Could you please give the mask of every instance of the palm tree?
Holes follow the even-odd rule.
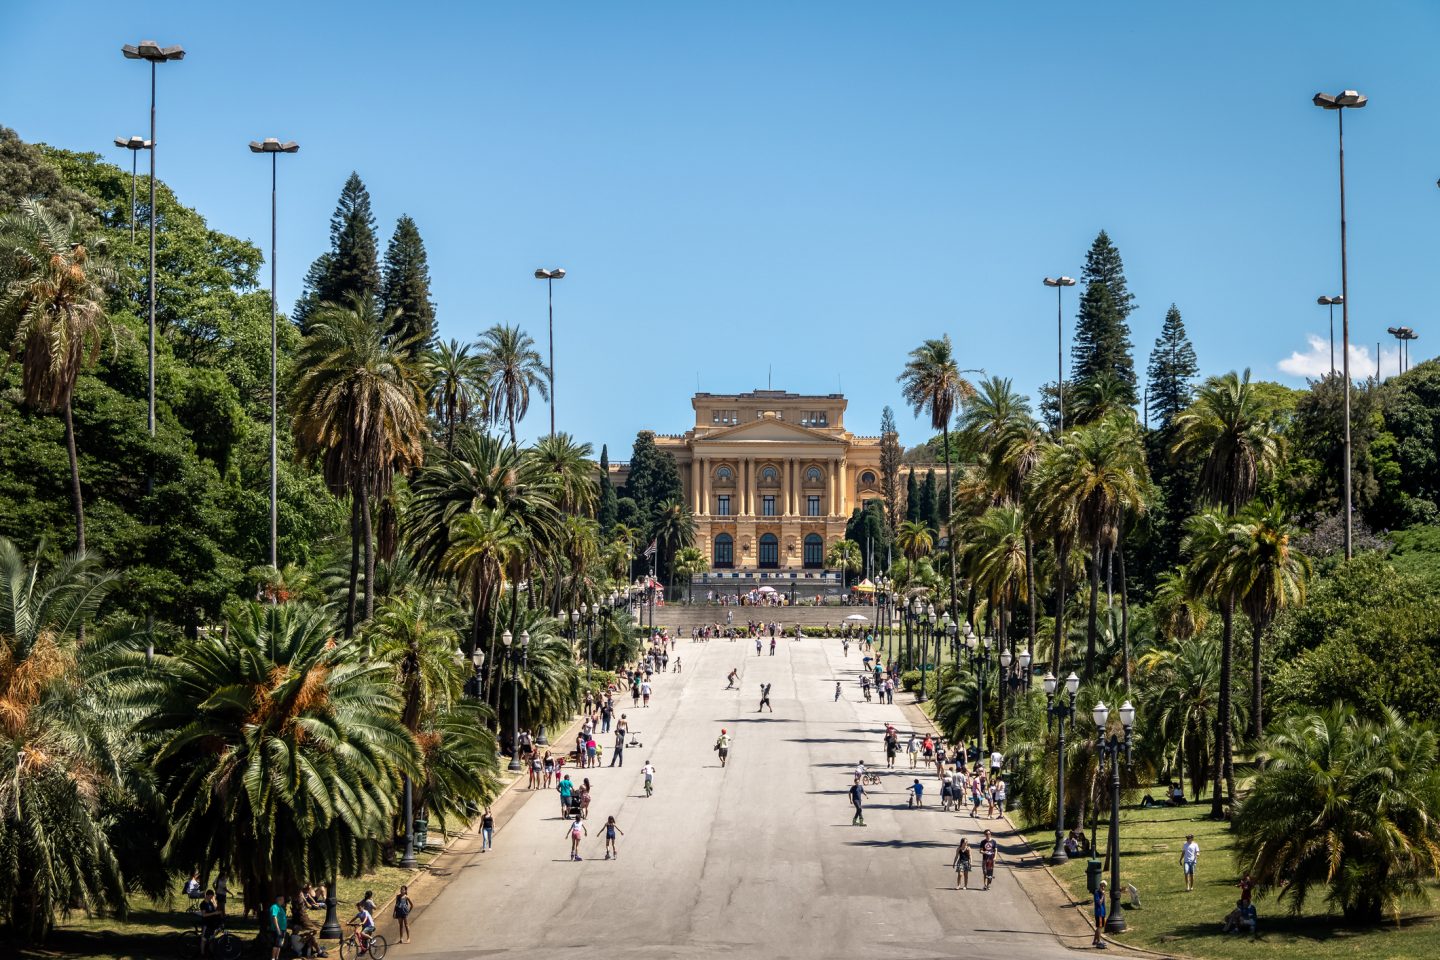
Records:
[[[1188,771],[1192,798],[1198,800],[1209,780],[1213,744],[1212,731],[1217,709],[1221,663],[1220,646],[1213,638],[1192,635],[1149,652],[1140,659],[1138,666],[1146,682],[1140,687],[1149,727],[1164,748],[1172,773],[1183,785]]]
[[[945,452],[946,482],[946,501],[941,515],[948,518],[954,507],[949,436],[949,424],[958,404],[975,393],[973,386],[963,377],[955,359],[952,343],[947,333],[939,339],[928,339],[910,353],[908,362],[897,380],[902,386],[902,394],[916,416],[925,411],[929,413],[931,428],[942,430]],[[950,552],[950,606],[955,608],[954,550],[955,538],[951,535],[947,540]]]
[[[1101,371],[1079,385],[1075,392],[1075,402],[1073,406],[1073,425],[1082,425],[1096,422],[1117,414],[1134,417],[1133,402],[1133,387],[1111,371]]]
[[[1028,559],[1026,522],[1021,508],[1013,504],[991,508],[971,525],[970,536],[975,548],[971,552],[970,576],[973,587],[983,592],[988,609],[998,609],[998,653],[1007,650],[1014,656],[1014,644],[1010,634],[1010,625],[1017,602],[1026,600]],[[1005,734],[1006,690],[996,702],[1002,738]]]
[[[373,297],[352,296],[344,306],[326,303],[312,317],[298,356],[299,375],[291,396],[297,452],[322,463],[327,484],[337,492],[348,490],[352,498],[352,532],[351,586],[345,620],[347,637],[354,629],[359,554],[363,547],[365,580],[364,620],[373,617],[375,560],[371,502],[387,497],[395,471],[403,472],[422,461],[422,441],[426,434],[420,381],[409,357],[412,344],[394,339],[385,332],[394,325],[382,315]]]
[[[1216,604],[1220,610],[1222,626],[1218,704],[1215,716],[1215,764],[1211,814],[1216,820],[1224,817],[1224,794],[1221,789],[1222,779],[1232,803],[1235,798],[1233,759],[1232,673],[1233,669],[1233,622],[1238,593],[1235,587],[1233,557],[1236,546],[1229,519],[1221,510],[1211,509],[1191,517],[1185,524],[1186,534],[1181,548],[1190,558],[1185,573],[1191,596],[1202,597]]]
[[[659,503],[652,530],[652,536],[658,543],[661,556],[665,560],[668,573],[667,596],[673,594],[674,578],[675,573],[673,560],[676,550],[693,545],[696,529],[693,515],[686,504],[676,499],[668,499]]]
[[[1208,380],[1198,391],[1191,407],[1174,418],[1177,435],[1171,454],[1175,459],[1200,460],[1199,495],[1203,502],[1221,506],[1232,516],[1255,496],[1259,483],[1273,472],[1282,455],[1282,444],[1274,425],[1267,419],[1247,368],[1241,377],[1232,372]]]
[[[841,539],[833,543],[825,558],[825,567],[842,572],[842,587],[848,586],[849,576],[863,569],[864,562],[860,545],[853,540]]]
[[[933,547],[933,535],[924,520],[903,521],[896,533],[896,546],[906,558],[913,562],[929,555]]]
[[[76,907],[124,909],[125,882],[106,833],[105,799],[126,788],[127,740],[111,699],[95,689],[91,681],[103,651],[97,640],[81,641],[82,626],[91,620],[118,578],[93,568],[81,553],[71,554],[47,571],[38,561],[27,561],[13,542],[0,537],[0,759],[6,772],[0,783],[0,918],[23,939],[40,939],[51,929],[58,912]]]
[[[1404,900],[1421,900],[1440,871],[1440,762],[1436,759],[1440,740],[1431,726],[1410,726],[1388,707],[1376,720],[1361,719],[1349,706],[1338,705],[1316,714],[1290,716],[1268,740],[1260,754],[1261,769],[1235,817],[1236,857],[1263,888],[1276,889],[1296,914],[1317,891],[1349,921],[1374,923],[1387,914],[1397,921]]]
[[[1159,629],[1165,637],[1178,643],[1184,642],[1203,630],[1211,614],[1208,607],[1194,596],[1187,585],[1185,568],[1181,567],[1160,575],[1152,601],[1151,611]]]
[[[1235,587],[1241,607],[1252,627],[1251,713],[1252,735],[1257,741],[1263,736],[1261,650],[1271,624],[1282,609],[1303,604],[1311,568],[1310,560],[1293,545],[1298,532],[1285,512],[1277,506],[1252,502],[1241,514],[1231,531],[1236,547],[1230,560]]]
[[[703,552],[694,546],[688,546],[678,550],[673,563],[673,571],[685,579],[687,586],[687,602],[693,603],[693,578],[709,569],[709,565]]]
[[[527,413],[532,388],[543,399],[548,398],[548,370],[531,337],[517,326],[494,325],[482,334],[479,342],[487,374],[492,416],[498,421],[502,417],[507,421],[512,445],[517,443],[516,425]]]
[[[399,777],[421,775],[418,746],[402,721],[392,664],[366,657],[363,644],[333,641],[330,610],[301,604],[267,605],[251,603],[233,612],[226,631],[212,631],[181,646],[173,656],[161,656],[132,696],[151,710],[139,728],[152,745],[151,760],[157,787],[173,814],[166,853],[171,863],[197,866],[203,874],[224,872],[243,889],[247,909],[259,909],[280,893],[295,898],[306,878],[356,875],[376,865],[393,818]]]
[[[1149,484],[1143,444],[1134,421],[1121,415],[1069,431],[1055,449],[1052,466],[1041,498],[1073,504],[1079,539],[1090,548],[1090,592],[1084,677],[1093,678],[1096,642],[1097,604],[1102,554],[1115,548],[1119,541],[1122,521],[1126,514],[1137,515],[1145,511]]]
[[[76,551],[83,554],[86,548],[83,499],[72,409],[73,393],[81,370],[96,360],[105,340],[115,334],[104,307],[105,288],[115,282],[115,272],[107,258],[91,250],[77,235],[73,216],[62,224],[34,200],[23,200],[19,213],[0,218],[0,333],[11,360],[21,362],[21,394],[26,405],[47,413],[62,412],[70,468],[72,502],[76,526]]]
[[[593,515],[599,489],[595,481],[596,465],[590,460],[593,450],[589,443],[576,442],[570,434],[562,432],[542,437],[526,455],[537,460],[545,470],[552,474],[559,488],[559,505],[563,512]]]
[[[455,628],[460,612],[446,597],[421,589],[410,589],[384,598],[365,638],[370,646],[369,656],[392,665],[401,695],[401,721],[420,747],[423,773],[409,809],[424,810],[443,827],[449,818],[465,822],[468,806],[483,806],[499,791],[499,754],[488,707],[464,696],[464,683],[471,673],[469,657],[455,658]],[[413,787],[409,776],[402,776],[402,788],[408,792]],[[404,819],[399,820],[395,836],[404,837]]]
[[[460,514],[453,519],[448,534],[449,546],[441,561],[441,570],[455,577],[458,586],[469,597],[471,615],[465,652],[469,657],[480,644],[482,625],[492,624],[490,648],[493,653],[493,614],[506,569],[516,554],[525,548],[525,541],[503,509],[482,507],[473,511]]]
[[[486,370],[480,357],[471,353],[473,345],[452,340],[435,344],[422,358],[422,369],[427,382],[426,397],[429,407],[445,426],[445,447],[452,449],[456,424],[467,424],[472,416],[481,421],[489,420]]]

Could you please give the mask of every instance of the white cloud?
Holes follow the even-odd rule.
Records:
[[[1277,365],[1280,371],[1292,376],[1310,379],[1319,379],[1328,374],[1331,367],[1331,352],[1328,338],[1315,334],[1307,334],[1308,349],[1304,351],[1294,350],[1290,356],[1279,361]],[[1351,342],[1349,356],[1352,375],[1357,381],[1374,375],[1376,360],[1368,347]],[[1381,373],[1383,377],[1395,376],[1399,371],[1399,350],[1382,348],[1380,354]],[[1339,348],[1337,344],[1336,366],[1340,366]]]

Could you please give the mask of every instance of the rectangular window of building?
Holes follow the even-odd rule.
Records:
[[[820,497],[816,495],[807,496],[807,516],[816,517],[820,516]]]
[[[762,498],[762,515],[767,517],[776,515],[775,511],[776,499],[774,495],[767,495]]]
[[[712,423],[716,425],[733,425],[738,424],[738,412],[733,409],[717,409],[712,411]]]
[[[828,417],[826,411],[808,411],[804,412],[801,422],[803,426],[820,427],[828,426]]]
[[[721,517],[730,516],[730,497],[727,495],[718,496],[717,513]]]

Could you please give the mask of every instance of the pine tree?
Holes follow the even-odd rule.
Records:
[[[938,486],[934,468],[927,470],[919,494],[919,519],[926,523],[934,533],[938,533],[940,527]]]
[[[892,538],[899,523],[901,505],[899,501],[899,470],[903,454],[900,446],[892,409],[887,405],[882,411],[880,467],[882,492],[886,508],[886,523],[888,534]]]
[[[426,251],[415,221],[407,215],[402,215],[398,220],[385,255],[381,302],[387,315],[397,314],[391,333],[404,340],[413,340],[412,357],[421,354],[435,337],[436,329],[435,307],[430,298],[430,279]]]
[[[683,499],[683,490],[678,468],[672,455],[656,446],[653,431],[640,431],[636,437],[631,458],[628,478],[623,491],[624,496],[634,501],[640,516],[648,529],[660,504],[667,499]]]
[[[374,222],[369,193],[357,173],[352,172],[343,187],[330,224],[331,250],[317,258],[307,272],[304,291],[295,308],[295,320],[303,329],[311,315],[324,303],[344,304],[352,295],[371,296],[379,294],[381,278]]]
[[[915,470],[912,468],[907,475],[906,488],[906,496],[904,512],[904,521],[911,522],[920,520],[920,501],[918,484]]]
[[[1129,292],[1119,251],[1102,229],[1088,251],[1081,277],[1085,290],[1081,297],[1072,351],[1073,374],[1069,385],[1073,391],[1083,386],[1103,372],[1110,372],[1129,387],[1129,402],[1134,403],[1136,380],[1127,319],[1135,307],[1133,295]]]
[[[1080,392],[1102,374],[1112,374],[1125,388],[1127,402],[1134,404],[1136,380],[1127,325],[1116,307],[1107,285],[1100,281],[1093,281],[1081,297],[1079,314],[1072,349],[1073,377],[1067,397]]]
[[[618,519],[618,498],[609,477],[608,445],[603,445],[600,459],[599,494],[597,501],[596,512],[597,523],[602,534],[607,535],[614,527]]]
[[[1173,302],[1166,315],[1160,336],[1156,340],[1147,368],[1149,409],[1158,430],[1168,431],[1174,417],[1189,406],[1193,392],[1192,383],[1198,372],[1198,362],[1194,348],[1188,338],[1180,312]]]
[[[1081,281],[1087,286],[1094,282],[1104,283],[1109,291],[1116,310],[1123,323],[1135,309],[1134,296],[1128,291],[1121,255],[1103,228],[1092,243],[1082,270]]]

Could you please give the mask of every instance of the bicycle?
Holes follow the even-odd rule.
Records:
[[[341,941],[339,948],[340,960],[355,960],[359,957],[367,956],[373,960],[383,960],[388,948],[388,944],[384,937],[375,932],[368,936],[366,946],[362,948],[359,944],[357,937],[357,929],[353,924],[350,936]]]
[[[871,773],[867,772],[862,778],[864,785],[869,785],[876,786],[880,785],[882,778],[878,773]]]
[[[241,939],[228,931],[222,922],[216,929],[208,934],[210,948],[206,955],[223,960],[238,960],[244,950]],[[195,913],[196,918],[191,929],[180,933],[186,945],[184,952],[187,956],[201,956],[201,946],[208,935],[204,927]]]

